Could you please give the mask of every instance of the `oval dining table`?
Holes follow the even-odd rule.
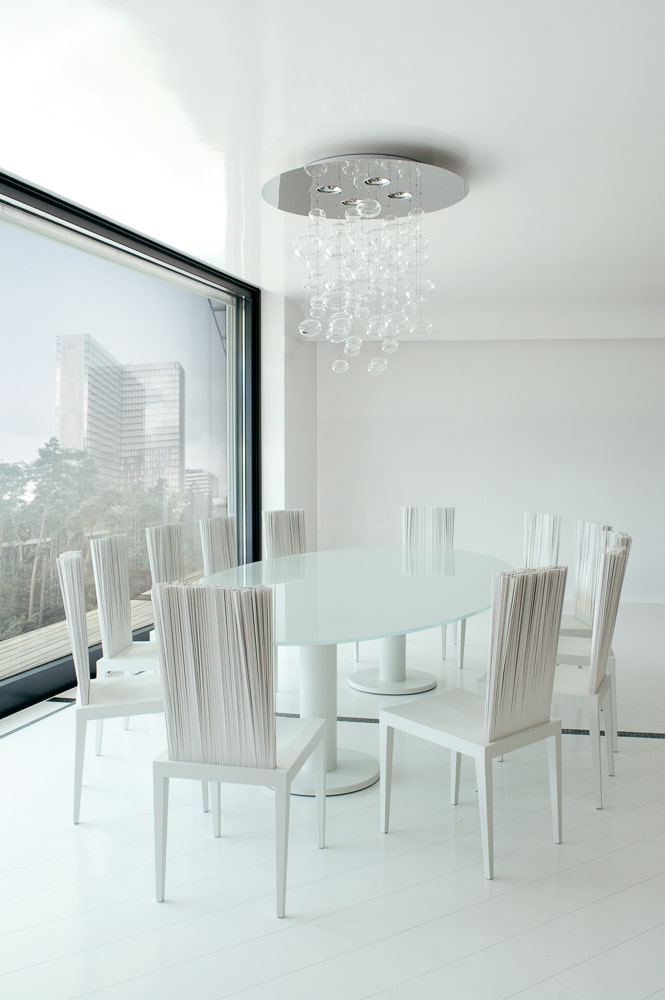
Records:
[[[327,719],[327,795],[343,794],[368,787],[379,779],[378,760],[368,754],[337,746],[337,645],[343,643],[379,639],[379,665],[374,672],[358,671],[349,678],[351,685],[367,692],[375,682],[378,694],[405,695],[428,690],[437,684],[434,675],[406,669],[405,634],[451,623],[483,612],[490,606],[492,581],[496,573],[510,568],[508,564],[490,556],[458,549],[442,552],[405,550],[401,547],[323,550],[246,564],[201,579],[201,583],[229,586],[270,585],[274,590],[276,646],[300,646],[299,708],[301,716]],[[313,781],[306,770],[292,788],[295,794],[313,794]]]

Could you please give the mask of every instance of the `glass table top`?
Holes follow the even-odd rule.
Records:
[[[508,563],[489,556],[458,549],[445,552],[394,547],[319,551],[249,564],[203,578],[198,582],[229,586],[266,584],[275,587],[275,642],[282,645],[330,644],[379,638],[426,629],[474,615],[490,607],[492,581],[496,573],[511,569]]]

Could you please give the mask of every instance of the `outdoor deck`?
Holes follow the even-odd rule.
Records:
[[[0,642],[0,681],[4,679],[70,654],[71,650],[65,620]],[[153,622],[152,602],[148,599],[131,601],[133,630],[151,626]],[[87,623],[90,645],[100,642],[100,633],[97,609],[87,613]]]

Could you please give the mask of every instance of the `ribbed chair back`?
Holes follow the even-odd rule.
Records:
[[[131,609],[129,583],[128,545],[127,534],[117,534],[91,540],[90,544],[95,587],[97,598],[100,629],[104,657],[110,659],[128,647],[132,642]]]
[[[454,539],[455,507],[431,506],[403,506],[402,511],[402,533],[403,571],[408,574],[427,575],[438,575],[454,572]]]
[[[167,523],[159,526],[146,527],[146,539],[152,584],[161,583],[183,582],[185,573],[183,531],[181,523]]]
[[[561,516],[556,515],[526,512],[524,516],[524,566],[528,568],[539,568],[552,566],[558,564],[561,520]]]
[[[287,509],[279,510],[263,511],[263,539],[265,558],[273,558],[301,554],[306,551],[305,525],[305,513],[303,509]]]
[[[611,534],[611,526],[589,521],[578,521],[576,535],[576,564],[574,604],[573,613],[582,622],[591,626],[593,618],[603,553],[607,549]]]
[[[624,577],[632,539],[628,535],[614,532],[611,545],[602,556],[598,590],[592,627],[590,669],[589,674],[589,693],[595,693],[606,674]]]
[[[554,566],[540,569],[523,569],[497,574],[493,586],[487,691],[485,710],[485,737],[490,742],[550,720],[551,707],[557,646],[567,571],[565,567]]]
[[[174,584],[156,584],[152,593],[163,686],[169,758],[173,760],[253,767],[275,767],[275,728],[273,682],[273,627],[272,590],[268,587],[231,588]]]
[[[203,519],[199,522],[203,562],[204,577],[237,566],[237,547],[236,518],[232,515]]]
[[[78,551],[69,551],[58,555],[56,562],[57,570],[64,607],[67,628],[72,650],[74,666],[77,679],[79,704],[89,705],[90,689],[90,678],[87,621],[85,603],[85,592],[82,553]]]

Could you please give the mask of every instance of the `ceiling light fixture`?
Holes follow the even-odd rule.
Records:
[[[367,367],[370,374],[380,374],[388,368],[388,357],[399,349],[399,338],[407,334],[416,339],[427,335],[432,328],[422,309],[435,293],[435,283],[423,276],[428,241],[421,232],[421,221],[425,214],[453,205],[467,195],[465,179],[447,169],[390,154],[371,153],[329,157],[280,175],[264,185],[263,197],[281,210],[308,217],[307,230],[294,241],[293,250],[307,269],[303,284],[309,298],[309,316],[299,324],[300,335],[307,340],[326,340],[336,346],[337,355],[331,365],[333,373],[343,374],[349,370],[349,359],[358,356],[367,341],[372,351]]]

